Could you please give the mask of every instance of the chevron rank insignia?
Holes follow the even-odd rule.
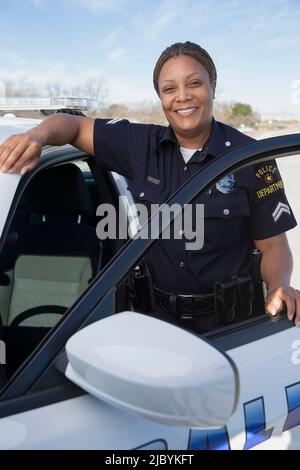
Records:
[[[276,208],[272,214],[274,221],[277,222],[283,213],[287,213],[287,214],[291,215],[291,211],[290,208],[287,204],[280,202],[279,202]]]

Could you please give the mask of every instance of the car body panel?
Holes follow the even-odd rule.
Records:
[[[40,124],[41,120],[37,119],[22,118],[10,117],[0,117],[0,145],[8,138],[12,135],[19,133],[25,132],[36,125]]]
[[[287,388],[294,386],[296,397],[300,402],[300,366],[295,348],[299,341],[299,330],[296,326],[286,330],[227,352],[235,362],[239,372],[241,392],[239,405],[235,414],[229,421],[227,427],[232,449],[256,448],[263,449],[275,449],[300,448],[300,429],[287,428],[286,424],[291,402],[287,396]],[[244,422],[244,433],[239,433],[240,425]],[[298,414],[298,424],[300,424],[300,408]]]
[[[153,421],[144,419],[124,412],[89,395],[86,395],[8,417],[0,419],[0,449],[20,450],[27,449],[128,449],[147,446],[151,441],[154,449],[161,450],[166,448],[177,449],[187,448],[189,432],[187,428],[163,425]]]

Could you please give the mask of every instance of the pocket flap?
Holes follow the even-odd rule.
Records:
[[[226,194],[213,194],[206,199],[204,206],[205,217],[210,218],[221,218],[225,219],[240,216],[250,216],[250,209],[247,194],[245,189],[242,189],[234,193]]]
[[[167,200],[168,194],[166,191],[162,191],[157,187],[152,187],[155,185],[150,185],[150,183],[144,182],[140,183],[136,182],[128,182],[128,189],[131,193],[136,202],[140,203],[144,201],[161,204]]]

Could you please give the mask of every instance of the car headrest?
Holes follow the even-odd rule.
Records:
[[[48,169],[36,176],[29,185],[26,196],[26,201],[29,206],[31,211],[38,214],[53,215],[91,215],[92,211],[92,204],[88,188],[81,171],[75,164],[68,163]]]

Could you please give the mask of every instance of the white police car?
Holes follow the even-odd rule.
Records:
[[[0,174],[0,310],[2,322],[0,352],[0,449],[191,449],[300,449],[300,331],[283,316],[275,322],[264,315],[210,333],[203,338],[164,322],[129,310],[125,286],[127,275],[153,241],[139,237],[124,245],[124,240],[99,240],[96,236],[96,207],[105,201],[117,205],[117,197],[126,195],[124,210],[130,224],[135,218],[134,207],[124,179],[89,166],[95,164],[83,153],[70,146],[46,148],[38,167],[25,176]],[[194,178],[172,198],[172,203],[188,203],[214,180],[248,162],[300,153],[300,135],[268,139],[231,151],[225,160],[215,161]],[[0,117],[0,143],[12,134],[26,130],[36,124],[32,120]]]

